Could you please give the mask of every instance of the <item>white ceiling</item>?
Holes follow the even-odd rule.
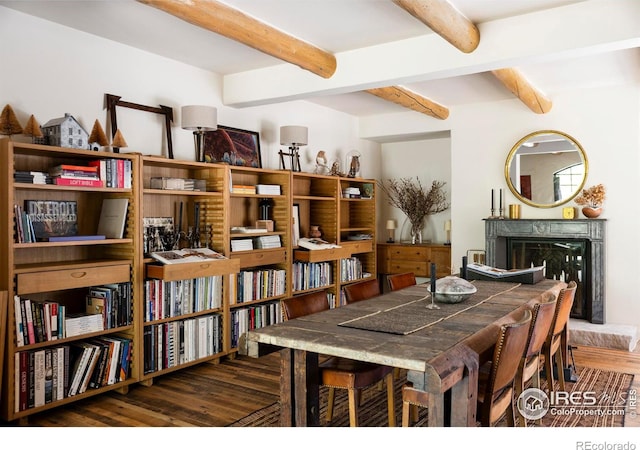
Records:
[[[282,61],[224,37],[192,25],[150,6],[132,0],[38,1],[8,1],[0,0],[0,4],[32,15],[227,76],[253,71],[257,73],[267,68],[284,65]],[[392,42],[408,41],[433,33],[425,25],[389,0],[224,0],[227,4],[326,51],[339,55]],[[541,57],[521,57],[517,67],[536,86],[552,99],[563,90],[628,82],[640,82],[640,53],[637,40],[628,40],[618,45],[564,52],[562,58],[544,62]],[[480,63],[476,69],[466,69],[466,74],[453,76],[428,74],[422,82],[417,76],[404,86],[451,109],[458,105],[514,98]],[[510,17],[533,14],[539,11],[580,3],[585,4],[603,1],[553,0],[449,0],[457,9],[480,28],[482,41],[483,24]],[[408,110],[354,88],[351,93],[347,85],[323,93],[313,92],[297,96],[358,117]],[[601,27],[616,27],[615,23],[599,18]],[[618,1],[606,0],[613,9]],[[407,53],[406,58],[417,58],[413,53]],[[269,102],[260,99],[256,104]],[[531,39],[544,39],[543,35]]]

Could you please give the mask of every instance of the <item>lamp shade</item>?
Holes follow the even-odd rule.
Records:
[[[307,145],[308,141],[308,128],[303,126],[281,126],[280,129],[280,141],[281,145],[294,146],[298,146]]]
[[[392,220],[387,220],[386,225],[386,229],[389,230],[395,230],[397,227],[396,220],[390,219]]]
[[[213,131],[217,129],[217,109],[214,107],[203,105],[191,105],[181,107],[181,126],[183,129],[190,130]]]
[[[451,231],[451,220],[446,220],[444,224],[444,230],[447,231]]]

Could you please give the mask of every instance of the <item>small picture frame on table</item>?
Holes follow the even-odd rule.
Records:
[[[257,132],[228,127],[219,125],[217,130],[205,132],[203,153],[205,162],[214,163],[222,163],[238,166],[262,168],[261,158],[259,133]]]

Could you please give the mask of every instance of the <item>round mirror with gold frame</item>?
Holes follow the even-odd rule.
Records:
[[[568,202],[580,193],[585,183],[588,171],[588,161],[584,149],[574,138],[563,132],[552,130],[541,130],[526,135],[513,146],[507,157],[505,165],[505,176],[507,184],[512,193],[523,203],[540,208],[549,208],[558,206]]]

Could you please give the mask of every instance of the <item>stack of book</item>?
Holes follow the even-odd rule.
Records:
[[[253,240],[249,238],[250,239],[235,239],[231,240],[231,250],[234,251],[240,251],[253,250]]]
[[[18,183],[41,184],[53,184],[52,178],[49,174],[45,172],[33,171],[14,171],[14,181]]]
[[[171,190],[203,191],[206,191],[206,180],[196,179],[165,177],[152,177],[150,181],[152,189]]]
[[[254,247],[258,249],[262,249],[277,248],[281,247],[280,236],[276,235],[267,235],[254,238]]]
[[[361,193],[359,188],[357,187],[348,187],[343,190],[343,197],[346,198],[357,198],[357,199],[361,198]]]
[[[256,186],[246,185],[232,185],[231,193],[242,194],[256,194]]]
[[[86,166],[63,164],[50,168],[49,173],[53,180],[53,183],[57,185],[70,186],[99,187],[104,187],[104,182],[100,179],[99,172],[99,167],[95,166]]]
[[[280,195],[281,193],[281,185],[259,184],[254,188],[256,188],[256,192],[257,194],[268,195]]]

